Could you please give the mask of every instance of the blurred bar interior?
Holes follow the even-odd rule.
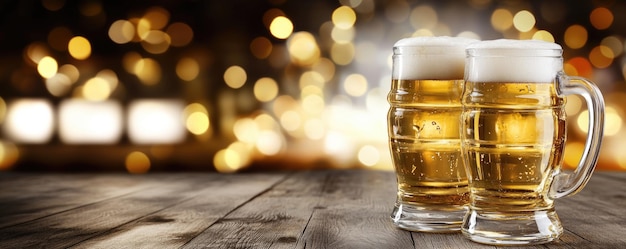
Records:
[[[174,1],[34,0],[7,0],[0,3],[0,170],[85,171],[127,171],[131,173],[185,170],[231,172],[274,169],[349,168],[392,169],[386,130],[387,95],[390,85],[392,45],[399,39],[412,36],[463,36],[484,39],[510,38],[552,40],[564,46],[565,73],[590,78],[600,86],[607,102],[605,137],[598,170],[626,170],[626,131],[623,118],[626,111],[626,2],[614,0],[555,1],[477,0],[454,1],[352,0],[299,1],[293,0]],[[587,121],[586,104],[576,97],[570,97],[567,104],[568,126],[565,166],[575,167],[584,146]]]

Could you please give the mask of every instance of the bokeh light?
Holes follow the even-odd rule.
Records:
[[[5,120],[2,127],[6,136],[9,140],[14,142],[38,144],[47,143],[51,138],[53,134],[55,124],[54,111],[50,102],[44,99],[19,99],[8,103]]]
[[[578,49],[583,47],[587,43],[588,35],[586,28],[580,25],[575,24],[568,27],[565,32],[564,37],[565,44],[570,48],[574,49]]]
[[[68,50],[71,56],[76,59],[79,60],[84,60],[88,58],[91,54],[91,45],[89,41],[84,37],[80,36],[75,36],[69,41],[68,46]]]
[[[46,164],[47,157],[21,149],[22,144],[37,143],[63,152],[59,157],[76,158],[62,147],[67,144],[101,146],[103,151],[125,151],[116,157],[126,157],[126,171],[145,172],[164,162],[222,172],[239,172],[249,167],[270,165],[294,169],[317,166],[319,162],[337,168],[393,169],[388,149],[386,114],[389,105],[386,99],[391,81],[392,46],[398,39],[415,36],[455,36],[479,39],[532,39],[559,43],[563,48],[563,70],[568,75],[585,77],[596,83],[606,96],[605,142],[610,149],[603,149],[598,168],[626,169],[626,157],[616,152],[624,135],[624,98],[615,94],[626,92],[626,72],[624,20],[620,15],[626,4],[619,1],[587,1],[574,5],[559,1],[508,1],[474,0],[449,2],[346,0],[330,3],[317,1],[292,3],[282,0],[252,3],[248,9],[230,1],[218,4],[200,1],[161,3],[130,2],[120,5],[104,1],[71,2],[52,0],[43,0],[37,5],[15,5],[38,15],[33,21],[23,15],[8,15],[16,20],[0,47],[4,49],[0,79],[7,83],[0,86],[0,121],[4,134],[0,141],[0,170],[10,169],[24,157]],[[580,97],[568,96],[566,111],[569,117],[566,167],[575,167],[586,135],[586,106]],[[47,107],[36,111],[24,109],[16,113],[12,104],[36,98],[47,101]],[[110,103],[122,110],[111,112],[105,106]],[[109,139],[88,138],[96,133]],[[109,161],[120,162],[123,158],[112,157]],[[80,138],[67,138],[78,133]]]
[[[279,17],[274,18],[271,23],[269,28],[272,35],[277,38],[280,39],[285,39],[289,37],[292,33],[293,31],[293,25],[291,21],[287,17],[281,16],[277,16]]]
[[[148,172],[151,166],[151,162],[147,155],[145,153],[138,151],[133,151],[126,156],[125,165],[126,169],[129,173],[136,174],[140,174]]]
[[[247,75],[245,70],[242,67],[235,65],[234,66],[230,66],[224,73],[223,77],[226,84],[230,87],[234,89],[237,89],[242,87],[245,83],[247,79]]]
[[[598,7],[593,10],[589,16],[591,24],[597,29],[599,30],[603,30],[608,28],[612,25],[614,18],[613,13],[608,9],[604,7]]]
[[[536,24],[536,20],[533,14],[527,10],[523,10],[516,13],[513,18],[513,26],[518,30],[522,32],[526,32],[531,30],[535,25]]]

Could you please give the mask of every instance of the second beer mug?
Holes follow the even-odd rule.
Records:
[[[465,236],[474,241],[490,244],[539,244],[557,240],[564,230],[554,209],[554,199],[567,196],[582,189],[591,175],[596,164],[602,136],[604,105],[602,95],[595,85],[583,78],[563,75],[562,49],[558,44],[538,41],[496,40],[476,43],[468,47],[466,67],[461,134],[462,148],[469,179],[470,198],[469,211],[464,220],[462,231]],[[589,111],[589,132],[585,149],[578,168],[571,174],[560,171],[566,137],[565,95],[578,94],[585,98]]]
[[[394,45],[392,85],[388,98],[391,105],[388,116],[388,122],[391,153],[396,172],[398,185],[397,200],[392,215],[393,222],[401,228],[414,231],[442,232],[459,230],[468,200],[467,177],[461,160],[459,130],[461,107],[460,98],[462,93],[465,58],[465,47],[474,40],[462,38],[444,37],[421,37],[400,40]]]

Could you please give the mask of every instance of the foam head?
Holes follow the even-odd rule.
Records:
[[[411,79],[415,80],[420,79],[435,80],[458,79],[463,79],[465,63],[465,48],[470,44],[478,40],[459,37],[438,36],[440,37],[415,37],[402,39],[396,42],[394,46],[394,58],[393,73],[392,77],[395,79]]]
[[[561,46],[555,43],[535,40],[518,40],[500,39],[498,40],[484,41],[471,44],[467,47],[467,69],[465,77],[466,81],[479,82],[552,82],[555,78],[557,73],[562,70],[563,65],[562,58],[562,50]]]

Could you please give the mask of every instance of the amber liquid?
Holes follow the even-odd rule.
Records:
[[[455,208],[467,204],[469,198],[467,184],[467,177],[461,156],[459,127],[462,110],[460,102],[463,84],[463,80],[393,80],[391,92],[388,97],[391,107],[388,114],[388,130],[393,161],[397,176],[398,186],[398,200],[403,203],[426,208],[434,207],[438,209]]]
[[[462,138],[464,159],[470,177],[469,182],[471,193],[470,208],[474,210],[507,212],[547,210],[553,208],[553,200],[547,197],[552,177],[560,168],[566,133],[564,99],[558,97],[552,83],[494,83],[466,82],[463,100],[465,107],[462,117]]]

